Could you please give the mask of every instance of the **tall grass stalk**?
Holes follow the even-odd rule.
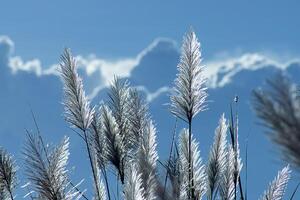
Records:
[[[88,130],[92,122],[93,117],[94,113],[94,108],[90,109],[90,104],[84,92],[82,80],[79,76],[77,72],[76,66],[76,62],[71,53],[69,49],[66,49],[64,53],[61,58],[62,61],[60,65],[60,73],[64,83],[64,94],[65,98],[64,101],[66,121],[70,123],[72,126],[76,127],[82,131],[82,136],[84,140],[88,154],[88,156],[93,176],[94,184],[97,185],[97,178],[95,166],[93,162],[93,156],[91,150],[90,143],[88,135]],[[100,192],[96,186],[96,195],[100,200]]]
[[[189,143],[189,149],[188,158],[189,168],[188,166],[189,174],[188,182],[189,184],[188,199],[195,199],[194,183],[193,176],[193,170],[191,153],[192,133],[192,123],[193,119],[198,113],[206,108],[205,102],[207,96],[205,82],[206,81],[203,74],[203,66],[201,66],[201,60],[200,43],[199,43],[195,33],[191,29],[191,31],[187,33],[183,40],[180,62],[177,67],[178,71],[177,77],[175,80],[175,85],[173,89],[173,93],[171,96],[171,111],[174,115],[188,123]]]

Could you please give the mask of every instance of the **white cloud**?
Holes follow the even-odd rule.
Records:
[[[88,77],[95,73],[100,73],[101,80],[99,80],[99,85],[93,89],[91,93],[89,94],[89,98],[94,98],[98,93],[102,89],[109,85],[115,75],[116,75],[122,78],[129,77],[131,72],[140,62],[143,57],[159,44],[159,42],[164,41],[168,42],[176,46],[175,41],[165,38],[157,38],[147,47],[139,53],[136,57],[111,60],[100,58],[92,54],[86,57],[79,55],[75,56],[79,68],[85,72]],[[58,75],[57,71],[59,64],[54,64],[48,67],[42,66],[42,62],[37,58],[27,61],[25,61],[19,56],[9,56],[9,62],[8,64],[14,74],[18,73],[19,71],[23,71],[31,73],[35,73],[37,76],[48,75]],[[0,38],[0,43],[7,43],[10,48],[10,55],[13,54],[14,44],[10,38],[6,36]],[[165,88],[161,88],[160,90],[152,94],[149,93],[148,100],[156,98],[158,94],[165,91]]]
[[[76,58],[77,62],[80,67],[85,69],[87,75],[91,75],[97,71],[99,70],[101,73],[102,77],[104,80],[103,82],[105,86],[107,86],[115,75],[122,77],[129,77],[130,75],[131,70],[139,63],[139,60],[137,59],[128,58],[120,60],[112,61],[107,60],[98,58],[94,56],[91,56],[86,58],[82,56],[76,56]]]
[[[4,45],[7,49],[6,50],[7,55],[11,55],[9,54],[13,53],[14,49],[14,42],[7,36],[1,36],[0,34],[0,44]]]
[[[96,73],[99,73],[100,80],[89,95],[89,98],[93,98],[104,88],[109,85],[114,75],[124,78],[125,77],[130,77],[132,69],[139,65],[144,56],[153,50],[161,41],[168,42],[176,48],[176,44],[173,40],[164,38],[158,38],[151,43],[148,47],[142,50],[136,57],[111,60],[100,58],[94,55],[87,56],[77,55],[76,58],[79,68],[84,71],[87,76],[91,76]],[[242,70],[246,69],[249,70],[255,70],[267,66],[271,66],[283,69],[288,66],[290,62],[280,62],[276,59],[272,58],[261,53],[248,53],[238,56],[212,60],[205,63],[205,75],[208,79],[208,87],[213,88],[222,87],[231,82],[233,76]],[[8,65],[12,70],[13,73],[18,73],[18,71],[24,71],[34,73],[38,76],[49,75],[58,75],[57,69],[59,64],[54,64],[48,67],[43,66],[40,60],[36,58],[25,62],[20,56],[12,56],[14,49],[14,43],[8,36],[0,36],[0,46],[2,43],[2,55],[4,46],[5,56],[8,56]],[[160,95],[169,91],[171,89],[167,86],[163,85],[151,94],[145,86],[137,86],[138,89],[146,93],[147,101],[151,102]]]
[[[231,82],[232,77],[242,70],[255,70],[266,67],[270,66],[275,67],[280,69],[284,69],[289,66],[290,62],[299,62],[298,60],[292,59],[288,62],[284,62],[278,61],[281,59],[272,58],[260,53],[247,53],[240,56],[225,58],[218,60],[214,60],[206,63],[205,72],[206,76],[208,79],[208,86],[211,88],[222,87]]]
[[[151,102],[157,98],[161,95],[165,93],[167,93],[171,91],[171,88],[166,86],[164,86],[160,88],[153,92],[151,92],[144,86],[136,86],[137,90],[144,92],[146,95],[146,100],[147,102]]]
[[[13,73],[17,73],[19,71],[23,71],[32,72],[36,74],[38,76],[42,75],[43,71],[42,69],[40,60],[36,59],[31,60],[26,62],[23,61],[21,57],[17,56],[13,57],[12,56],[9,60],[9,65],[12,70]]]
[[[156,47],[158,43],[162,41],[166,41],[172,43],[175,47],[176,43],[172,40],[167,38],[157,38],[147,47],[140,52],[136,57],[111,60],[100,58],[92,54],[86,57],[79,55],[75,56],[78,66],[85,71],[87,75],[91,75],[98,70],[101,72],[101,75],[104,80],[103,83],[107,86],[115,75],[122,77],[129,77],[131,72],[134,67],[138,65],[143,57],[154,48]],[[23,71],[32,72],[39,76],[52,74],[57,75],[57,70],[58,64],[54,64],[48,67],[42,66],[42,62],[36,58],[28,61],[24,61],[20,56],[11,56],[9,59],[9,65],[15,74],[19,71]],[[2,36],[0,39],[0,43],[5,42],[9,44],[11,53],[13,52],[13,48],[14,44],[10,38],[6,36]]]
[[[97,56],[92,55],[88,57],[78,56],[76,58],[79,65],[79,66],[83,66],[86,70],[87,74],[89,75],[93,73],[98,70],[100,71],[104,80],[104,86],[108,86],[109,84],[112,80],[115,74],[116,75],[120,77],[130,77],[131,71],[140,63],[141,59],[156,47],[159,43],[159,42],[166,41],[172,43],[175,47],[177,43],[173,40],[166,38],[157,38],[147,47],[140,52],[136,57],[132,58],[126,58],[114,60],[108,60],[95,57]]]

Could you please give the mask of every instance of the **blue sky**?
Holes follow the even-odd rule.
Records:
[[[198,34],[204,50],[205,59],[209,59],[218,53],[229,52],[229,53],[255,51],[266,51],[281,55],[286,54],[298,55],[300,46],[298,36],[300,23],[298,10],[300,5],[300,1],[262,1],[258,0],[248,1],[233,0],[229,1],[141,1],[76,1],[72,0],[58,1],[46,1],[30,0],[26,1],[10,0],[2,0],[0,8],[0,34],[9,35],[17,45],[17,53],[28,59],[35,57],[41,58],[43,62],[49,64],[55,62],[63,47],[70,47],[79,54],[86,54],[93,53],[102,57],[113,58],[117,57],[134,56],[157,37],[167,37],[181,42],[182,36],[189,27],[193,26]]]
[[[59,61],[59,57],[65,47],[71,47],[78,61],[88,94],[95,104],[105,96],[102,92],[114,73],[129,78],[131,82],[140,86],[150,102],[150,107],[158,127],[159,150],[162,158],[167,151],[165,147],[169,142],[169,131],[173,126],[173,120],[163,104],[168,102],[167,93],[175,75],[181,41],[184,34],[192,26],[200,40],[206,69],[205,73],[209,76],[210,98],[209,111],[200,115],[195,127],[204,158],[212,141],[214,129],[222,112],[228,113],[228,104],[237,92],[241,97],[240,113],[241,123],[241,142],[245,141],[248,133],[252,132],[249,144],[249,198],[254,199],[259,196],[276,173],[285,163],[280,161],[277,150],[267,139],[251,113],[250,100],[251,90],[261,85],[278,68],[285,69],[292,74],[295,81],[300,75],[300,64],[299,60],[300,48],[300,12],[300,1],[261,1],[257,0],[247,1],[234,0],[230,1],[127,1],[74,1],[68,0],[36,1],[0,0],[0,80],[4,82],[0,87],[4,96],[0,100],[0,110],[7,115],[0,116],[0,136],[5,137],[0,143],[19,158],[24,138],[24,128],[34,129],[29,109],[31,107],[37,115],[39,124],[47,140],[57,142],[65,134],[71,136],[71,150],[77,157],[71,157],[71,166],[83,167],[80,156],[85,156],[80,140],[67,128],[62,116],[63,109],[61,103],[61,85],[56,76],[54,70],[47,71],[48,68],[54,69]],[[86,172],[74,173],[75,181],[90,175]],[[9,67],[13,74],[6,74]],[[291,68],[297,66],[296,74]],[[292,187],[297,183],[293,180]],[[164,77],[159,79],[157,74]]]

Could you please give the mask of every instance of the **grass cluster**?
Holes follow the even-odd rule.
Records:
[[[158,157],[155,124],[149,112],[148,107],[141,94],[125,80],[116,77],[110,86],[108,95],[109,100],[96,106],[91,106],[89,101],[84,92],[82,80],[76,70],[76,61],[69,50],[65,51],[62,57],[59,71],[64,85],[64,96],[65,118],[85,145],[93,181],[93,196],[89,197],[84,190],[80,190],[80,184],[75,185],[69,176],[68,170],[69,146],[69,140],[66,136],[59,145],[52,147],[45,144],[39,132],[34,134],[28,132],[24,153],[26,170],[25,174],[28,180],[28,184],[22,187],[29,193],[23,198],[53,200],[89,199],[102,200],[111,199],[140,200],[194,200],[207,199],[234,200],[238,199],[247,200],[247,195],[243,189],[243,185],[240,175],[243,165],[240,155],[238,136],[238,116],[231,114],[230,119],[226,120],[224,114],[220,116],[207,162],[202,161],[198,143],[193,136],[192,127],[194,118],[207,107],[206,103],[207,93],[205,85],[206,81],[201,64],[201,56],[200,45],[195,34],[191,29],[184,38],[178,72],[170,98],[170,111],[177,118],[186,122],[186,128],[182,130],[177,139],[174,136],[169,159],[165,162],[161,162]],[[14,192],[18,186],[17,171],[14,160],[6,151],[0,149],[0,199],[21,199]],[[290,170],[288,166],[281,170],[260,198],[264,200],[282,200],[290,175]],[[110,188],[108,174],[113,171],[121,186],[117,191],[117,197],[112,194],[114,189]],[[164,170],[158,170],[158,163],[162,164]],[[257,104],[257,108],[262,110],[263,104]],[[261,116],[268,118],[266,114],[262,111]]]

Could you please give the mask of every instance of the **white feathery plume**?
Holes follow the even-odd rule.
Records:
[[[17,168],[16,170],[15,162],[12,157],[12,156],[7,153],[4,149],[0,148],[0,199],[8,199],[12,200],[14,199],[13,192],[17,184],[17,179],[16,174]]]
[[[91,136],[90,140],[92,143],[95,155],[96,155],[96,157],[95,161],[97,162],[97,166],[101,168],[99,169],[103,169],[104,168],[107,161],[107,157],[106,152],[107,154],[106,147],[105,136],[103,132],[103,128],[101,116],[102,109],[102,105],[99,109],[99,111],[95,111],[91,125],[90,130],[91,128]]]
[[[226,166],[226,135],[228,126],[225,118],[223,113],[219,121],[219,124],[215,131],[215,135],[214,142],[212,146],[210,151],[209,158],[207,166],[208,189],[208,199],[213,199],[213,194],[215,189],[219,186],[221,178],[222,175],[225,170]]]
[[[48,173],[52,175],[53,182],[57,184],[57,188],[64,188],[68,182],[67,173],[67,167],[69,155],[70,155],[69,150],[69,138],[65,137],[62,141],[60,145],[59,145],[50,153],[49,158],[50,163],[49,161]]]
[[[93,160],[93,150],[91,147],[90,137],[88,134],[88,130],[92,122],[94,113],[95,112],[94,108],[90,109],[90,103],[85,95],[85,90],[84,92],[82,80],[77,73],[76,62],[71,53],[69,49],[66,49],[64,53],[61,57],[60,70],[61,77],[64,83],[64,99],[65,115],[66,121],[70,123],[72,126],[76,127],[82,131],[81,136],[85,143],[92,171],[94,183],[95,185],[97,183]]]
[[[118,128],[118,125],[109,108],[105,106],[103,106],[101,110],[102,115],[101,116],[102,123],[104,136],[105,136],[106,150],[106,159],[113,165],[114,165],[118,172],[122,183],[124,183],[125,174],[124,173],[125,165],[124,167],[125,161],[125,151],[124,146],[122,142],[123,141]]]
[[[179,195],[179,200],[188,200],[189,198],[189,194],[187,193],[189,193],[188,189],[189,185],[187,181],[189,180],[187,178],[183,178],[185,179],[182,179],[179,187],[180,192]]]
[[[240,174],[241,170],[243,166],[240,156],[239,140],[238,137],[238,118],[236,118],[235,137],[235,143],[233,148],[234,152],[234,180],[235,186],[238,182],[238,181]]]
[[[129,91],[129,98],[130,96],[129,105],[129,109],[128,117],[130,124],[130,136],[131,137],[127,138],[132,140],[131,143],[132,143],[134,148],[138,146],[139,144],[140,138],[142,137],[141,134],[149,121],[148,106],[139,93],[136,88],[130,88]]]
[[[207,184],[206,169],[204,164],[202,164],[202,160],[200,156],[200,152],[198,148],[198,143],[194,140],[196,139],[192,139],[191,148],[191,159],[192,163],[193,175],[192,179],[194,182],[194,190],[196,199],[201,199],[206,192],[207,188]],[[188,167],[189,167],[188,159],[189,155],[189,137],[188,130],[184,129],[181,133],[180,135],[179,152],[181,167],[181,174],[182,178],[180,199],[184,200],[188,199],[188,193],[189,187],[188,183],[189,173]]]
[[[99,185],[98,188],[99,192],[100,190],[99,200],[106,200],[107,198],[106,193],[105,186],[102,180],[103,179],[100,179]]]
[[[290,178],[291,171],[289,166],[285,166],[280,172],[279,170],[277,177],[270,183],[269,187],[266,192],[265,190],[263,197],[260,199],[265,200],[282,200],[283,197],[289,180]]]
[[[219,190],[220,195],[222,200],[234,200],[235,196],[234,191],[235,193],[234,176],[234,153],[233,149],[231,145],[230,144],[227,148],[226,162],[225,166],[225,170],[222,175]]]
[[[178,71],[177,77],[174,82],[175,84],[173,91],[170,98],[171,103],[171,107],[170,109],[173,114],[179,118],[187,122],[189,126],[189,145],[188,152],[192,151],[191,150],[191,134],[192,121],[195,115],[206,108],[205,102],[208,95],[206,91],[207,89],[205,85],[206,80],[203,73],[203,66],[200,65],[201,61],[200,43],[199,43],[195,33],[191,29],[191,31],[187,33],[183,40],[182,51],[181,55],[180,62],[177,67]],[[194,198],[195,194],[192,188],[194,187],[194,182],[190,179],[193,175],[193,169],[191,163],[191,155],[189,155],[188,160],[189,165],[188,170],[189,177],[188,180],[190,191],[188,194],[189,198]]]
[[[156,175],[156,166],[158,158],[158,156],[156,148],[157,145],[156,140],[156,129],[151,120],[150,120],[144,129],[142,133],[141,139],[141,143],[138,150],[137,155],[137,161],[136,161],[139,168],[139,170],[141,174],[142,185],[144,189],[145,197],[146,200],[154,200],[156,199],[156,195],[155,193],[157,188]]]
[[[40,137],[28,133],[28,137],[26,145],[24,154],[26,158],[26,170],[28,179],[33,184],[34,190],[42,199],[46,199],[50,200],[54,199],[63,200],[68,200],[75,199],[79,192],[70,192],[75,190],[72,188],[68,191],[69,182],[66,168],[68,160],[69,154],[69,140],[66,136],[61,143],[48,154],[50,155],[45,155],[43,144],[41,142]]]
[[[61,143],[50,152],[49,157],[49,162],[48,171],[50,178],[51,176],[53,187],[55,192],[61,195],[61,199],[63,200],[67,200],[78,199],[82,194],[78,191],[77,191],[72,186],[69,190],[68,187],[70,183],[68,176],[68,172],[67,167],[69,155],[70,155],[69,150],[69,139],[68,137],[64,137]]]
[[[132,166],[127,169],[126,177],[127,179],[124,188],[124,199],[127,200],[145,200],[144,195],[144,191],[142,185],[141,175],[138,173],[137,168],[132,162]]]
[[[97,179],[98,180],[94,183],[95,191],[99,193],[97,193],[94,195],[93,200],[105,200],[107,199],[105,187],[101,178],[101,176],[96,154],[93,155],[95,155],[94,158],[94,162],[93,162],[96,175]]]
[[[284,71],[280,71],[277,75],[266,80],[268,88],[254,90],[253,95],[253,106],[257,116],[265,127],[266,128],[266,132],[272,141],[279,145],[281,149],[284,156],[283,158],[296,167],[300,170],[300,126],[299,122],[300,120],[299,109],[300,111],[299,96],[300,92],[298,84],[292,83],[290,79]]]
[[[84,92],[82,80],[79,76],[76,70],[76,62],[72,55],[70,50],[66,49],[63,55],[61,56],[60,73],[64,83],[64,101],[66,121],[70,123],[71,125],[76,127],[82,130],[82,131],[86,131],[91,124],[94,111],[94,109],[90,109],[90,104]]]
[[[171,112],[178,117],[188,122],[192,118],[199,112],[205,109],[206,106],[204,105],[207,95],[205,83],[206,81],[203,74],[203,66],[200,65],[201,61],[201,57],[200,44],[196,36],[195,32],[191,31],[186,34],[183,41],[182,50],[180,61],[177,67],[178,71],[177,77],[175,80],[175,86],[173,89],[173,93],[170,98],[171,102]]]
[[[130,105],[129,90],[130,92],[129,84],[127,81],[123,81],[119,78],[115,77],[110,87],[109,94],[108,92],[109,100],[108,105],[112,113],[112,115],[115,119],[116,123],[118,126],[120,137],[121,135],[122,142],[127,151],[129,151],[132,145],[132,140],[130,130],[130,123],[128,115],[129,115],[130,111]]]

